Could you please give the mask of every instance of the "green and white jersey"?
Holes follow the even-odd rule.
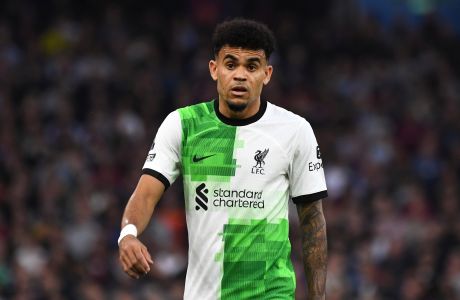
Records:
[[[186,214],[189,237],[189,258],[184,297],[189,300],[242,299],[294,299],[295,276],[290,259],[291,246],[288,236],[288,201],[291,197],[295,203],[318,200],[327,196],[323,167],[318,145],[310,124],[303,118],[263,100],[257,114],[250,118],[242,120],[228,119],[219,112],[217,100],[179,109],[171,113],[160,126],[142,171],[156,177],[168,187],[179,175],[183,174]]]

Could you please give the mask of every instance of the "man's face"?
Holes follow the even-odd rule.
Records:
[[[215,59],[209,62],[209,67],[211,76],[217,83],[217,90],[219,95],[219,99],[224,101],[228,106],[229,109],[235,112],[242,112],[248,107],[260,101],[260,97],[263,86],[267,84],[270,80],[273,68],[268,63],[263,50],[251,50],[234,47],[223,46]]]

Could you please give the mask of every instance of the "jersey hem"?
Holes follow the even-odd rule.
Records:
[[[169,189],[170,184],[169,180],[162,174],[157,171],[148,168],[144,168],[142,171],[142,174],[146,174],[156,178],[157,179],[163,183],[165,187],[165,191],[168,187]]]
[[[327,197],[328,195],[327,190],[326,190],[315,193],[306,195],[297,196],[292,198],[292,200],[295,204],[304,203],[310,203]]]

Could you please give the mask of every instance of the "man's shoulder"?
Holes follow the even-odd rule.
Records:
[[[305,122],[309,122],[303,117],[285,108],[279,106],[272,103],[268,102],[268,106],[270,113],[270,120],[273,121],[282,121],[287,122],[293,124],[300,124]]]
[[[210,101],[204,102],[203,102],[186,106],[184,107],[178,108],[177,111],[178,112],[182,119],[199,118],[205,115],[208,115],[214,112],[213,100]]]

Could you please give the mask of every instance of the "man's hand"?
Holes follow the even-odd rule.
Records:
[[[153,263],[152,259],[145,245],[141,242],[135,237],[131,235],[126,235],[120,242],[119,247],[119,251],[120,255],[119,258],[122,265],[124,271],[131,277],[135,279],[139,279],[143,275],[147,274],[150,270],[150,267]]]
[[[126,206],[122,219],[121,228],[123,228],[127,225],[132,224],[136,227],[138,235],[142,233],[146,227],[152,215],[154,209],[165,189],[164,183],[152,176],[144,174],[141,177],[136,188]],[[119,259],[124,271],[131,277],[136,279],[150,271],[150,266],[153,262],[147,249],[134,235],[126,235],[119,241]]]

